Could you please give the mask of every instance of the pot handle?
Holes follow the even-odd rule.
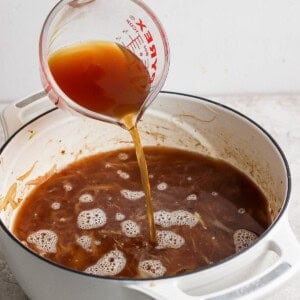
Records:
[[[15,102],[7,106],[1,113],[0,119],[4,135],[5,141],[17,131],[17,130],[30,121],[31,121],[40,115],[55,108],[55,106],[47,96],[47,94],[43,91],[41,91],[22,99]]]
[[[171,299],[174,300],[211,300],[252,299],[261,297],[276,289],[298,271],[300,266],[300,245],[291,228],[287,220],[281,220],[282,224],[277,224],[279,228],[268,240],[269,247],[266,247],[266,251],[274,250],[278,254],[279,258],[274,264],[265,271],[243,282],[221,290],[208,294],[200,296],[192,296],[187,294],[179,287],[180,283],[180,278],[177,280],[168,280],[154,281],[150,284],[145,282],[139,285],[130,285],[129,288],[137,290],[156,299],[163,300]]]

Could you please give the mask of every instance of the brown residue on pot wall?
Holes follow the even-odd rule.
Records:
[[[166,138],[166,136],[165,135],[160,133],[161,132],[151,132],[147,130],[148,131],[143,131],[146,133],[144,134],[151,135],[157,140],[157,142],[159,141],[164,142]]]
[[[27,171],[22,175],[17,178],[17,180],[21,181],[26,179],[32,172],[35,166],[38,161],[35,161],[30,169]]]
[[[259,156],[257,159],[253,159],[254,155],[248,156],[245,152],[241,150],[241,147],[236,146],[233,144],[232,137],[225,134],[225,128],[223,131],[222,129],[216,133],[222,142],[222,149],[220,146],[220,158],[224,159],[224,160],[229,162],[241,170],[251,178],[260,188],[266,196],[268,200],[269,206],[269,211],[271,216],[272,222],[276,218],[282,206],[283,198],[282,200],[274,190],[275,183],[273,175],[270,172],[270,167],[267,162],[263,161]],[[254,147],[251,144],[251,139],[252,138],[248,137],[248,142],[245,138],[245,143],[249,143],[248,148],[251,149]],[[247,149],[247,145],[242,148]]]
[[[35,161],[29,170],[28,170],[23,174],[19,176],[16,180],[9,188],[5,196],[4,197],[0,197],[0,211],[6,209],[9,204],[10,204],[13,209],[17,208],[18,206],[22,201],[22,197],[18,197],[18,189],[19,185],[24,183],[24,182],[30,175],[34,169],[38,161]],[[36,178],[25,183],[25,185],[38,185],[42,183],[47,180],[50,176],[52,176],[56,169],[56,165],[54,165],[50,170],[43,175]]]
[[[206,136],[202,134],[205,133],[207,124],[212,122],[217,118],[217,113],[209,109],[213,114],[210,115],[209,118],[205,119],[189,114],[180,114],[171,116],[175,126],[174,129],[176,132],[180,127],[183,131],[183,135],[184,139],[188,139],[188,144],[184,144],[187,148],[193,151],[198,151],[203,154],[211,156],[214,156],[209,148],[210,147],[206,145],[206,141],[202,139]],[[195,140],[192,143],[191,139]],[[193,146],[196,147],[197,148],[193,148]]]
[[[56,171],[56,165],[53,165],[51,169],[43,175],[39,176],[38,177],[27,182],[26,181],[26,185],[39,185],[43,183],[53,175]]]
[[[17,192],[17,183],[13,183],[10,187],[5,197],[2,197],[0,201],[0,211],[4,209],[9,205],[7,204],[11,204],[12,208],[17,208],[15,207],[19,204],[15,202],[15,200]]]
[[[207,119],[207,120],[196,117],[194,115],[186,114],[181,114],[179,115],[174,115],[174,118],[183,119],[193,119],[193,121],[203,123],[207,123],[212,122],[216,119],[217,115],[218,114],[216,114],[212,116],[210,117],[212,118]]]
[[[36,131],[32,130],[28,130],[29,136],[28,135],[28,140],[32,139],[37,133]]]

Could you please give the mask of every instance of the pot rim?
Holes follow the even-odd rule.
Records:
[[[291,175],[288,162],[282,149],[272,136],[260,125],[242,113],[232,108],[217,102],[203,97],[185,93],[169,91],[160,91],[160,94],[172,95],[185,97],[203,101],[225,109],[225,110],[230,111],[248,121],[263,133],[268,138],[279,153],[284,163],[286,172],[287,182],[287,191],[285,199],[278,215],[272,223],[252,245],[245,249],[213,264],[190,271],[183,274],[153,278],[139,278],[135,279],[129,278],[117,278],[101,276],[86,273],[65,267],[65,266],[58,264],[41,256],[21,243],[3,223],[0,218],[0,226],[3,230],[15,243],[26,251],[42,261],[47,263],[64,271],[67,271],[79,275],[101,280],[111,281],[115,282],[132,283],[150,281],[154,281],[178,278],[185,276],[192,275],[202,271],[210,270],[233,260],[237,257],[247,252],[256,245],[261,242],[264,237],[267,236],[279,221],[287,209],[290,200],[291,188]],[[8,138],[0,148],[0,156],[12,139],[21,131],[30,124],[52,112],[59,108],[54,108],[34,118],[22,126],[13,134]]]

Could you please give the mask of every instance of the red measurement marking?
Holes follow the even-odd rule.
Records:
[[[146,26],[141,19],[138,20],[140,21],[135,24],[139,26],[141,31],[143,32],[143,29],[147,27]]]
[[[144,44],[143,43],[143,40],[141,36],[139,35],[134,38],[130,35],[129,36],[129,37],[131,41],[125,46],[128,48],[134,52],[135,52],[136,49],[140,49],[140,45]]]
[[[139,26],[139,28],[143,34],[146,39],[150,51],[150,55],[153,60],[151,63],[151,68],[152,72],[150,75],[150,82],[151,84],[154,80],[156,75],[157,65],[157,55],[156,46],[154,42],[153,37],[150,31],[145,24],[140,18],[139,21],[136,23],[135,24]]]
[[[139,50],[141,45],[146,44],[148,48],[144,45],[145,55],[147,56],[149,55],[148,50],[149,48],[150,56],[152,60],[150,63],[147,59],[147,64],[145,64],[149,71],[150,77],[150,83],[152,83],[155,79],[157,67],[157,55],[156,46],[152,35],[150,31],[147,26],[142,19],[138,19],[138,22],[134,22],[137,18],[131,15],[126,21],[129,26],[134,30],[134,32],[138,34],[137,36],[136,38],[132,38],[129,34],[129,37],[131,40],[129,44],[124,46],[130,49],[131,51],[136,52],[137,48]],[[143,38],[147,39],[145,44],[143,39]],[[141,35],[137,33],[141,32],[143,34]],[[123,32],[125,31],[124,29]],[[150,66],[150,71],[149,69]]]

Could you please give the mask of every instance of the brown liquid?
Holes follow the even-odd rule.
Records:
[[[217,262],[250,245],[255,237],[261,235],[270,224],[266,198],[251,180],[227,163],[194,153],[180,150],[160,147],[144,148],[149,171],[158,237],[164,231],[171,231],[184,239],[177,249],[169,245],[161,249],[145,240],[148,225],[142,186],[139,176],[139,170],[134,149],[128,149],[99,154],[76,162],[60,172],[55,174],[44,183],[38,186],[21,205],[14,222],[13,231],[15,235],[32,249],[47,258],[65,266],[76,270],[90,272],[90,267],[94,265],[110,251],[117,250],[124,254],[126,265],[114,276],[131,278],[150,277],[149,273],[141,272],[138,266],[140,262],[150,260],[159,261],[165,268],[164,276],[179,274],[195,270]],[[106,221],[95,228],[80,228],[78,224],[79,214],[93,209],[100,209],[106,214]],[[32,240],[31,235],[40,230],[49,230],[57,234],[58,238],[55,250],[48,252]],[[157,214],[163,211],[175,215],[183,211],[193,217],[192,224],[183,224],[185,217],[180,216],[167,228],[157,221]],[[122,230],[122,223],[129,220],[136,223],[140,229],[135,236],[129,237]],[[235,237],[240,229],[248,234],[246,237]],[[89,243],[85,248],[77,241],[87,239]],[[116,219],[117,213],[123,214],[124,220]],[[46,243],[49,237],[45,236],[38,241]],[[92,216],[88,224],[92,224]],[[168,224],[167,217],[163,219]],[[159,238],[157,245],[161,245]]]
[[[153,214],[151,195],[148,177],[147,167],[138,131],[135,122],[136,117],[148,94],[149,90],[149,75],[147,70],[140,59],[126,48],[117,44],[106,42],[90,42],[61,49],[50,56],[48,63],[52,74],[57,83],[67,96],[81,106],[95,112],[116,118],[123,121],[125,126],[132,136],[135,146],[143,186],[146,196],[147,211],[149,227],[149,238],[152,243],[156,243],[156,235]]]
[[[86,108],[94,112],[121,119],[130,114],[135,114],[139,111],[147,96],[149,91],[149,75],[146,68],[138,57],[124,47],[115,43],[103,42],[90,42],[75,45],[60,49],[51,55],[48,61],[49,67],[54,78],[60,88],[68,97],[81,106]]]

